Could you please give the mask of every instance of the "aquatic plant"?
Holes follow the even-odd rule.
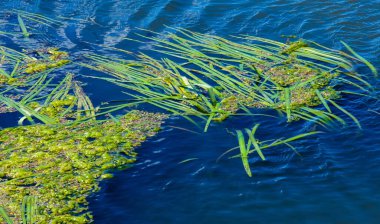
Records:
[[[108,171],[126,167],[133,163],[137,155],[133,149],[141,144],[146,138],[157,133],[165,115],[133,111],[120,118],[110,115],[108,110],[101,111],[108,114],[111,118],[107,120],[96,120],[96,109],[89,98],[84,92],[79,82],[74,80],[72,74],[67,74],[58,83],[56,77],[50,77],[55,67],[55,63],[66,59],[68,54],[55,48],[41,49],[21,53],[4,47],[2,55],[4,67],[3,73],[7,80],[1,84],[0,102],[7,107],[0,112],[18,111],[24,116],[18,121],[21,126],[25,120],[34,125],[11,128],[0,130],[0,215],[6,222],[41,223],[89,223],[92,219],[91,214],[87,210],[86,196],[99,189],[98,184],[100,180],[112,177]],[[9,82],[9,78],[17,79],[17,84]],[[18,208],[22,201],[23,209],[21,213]],[[36,124],[36,119],[45,124]],[[37,54],[38,58],[28,56]],[[33,201],[33,210],[25,205],[32,206]],[[38,198],[38,202],[33,199]]]
[[[125,106],[147,103],[151,104],[177,115],[181,115],[189,119],[189,115],[199,116],[206,119],[205,132],[211,121],[222,121],[232,115],[242,112],[247,115],[251,115],[259,109],[273,109],[281,112],[286,115],[288,122],[303,119],[325,126],[335,120],[344,124],[345,120],[339,117],[337,111],[340,111],[352,118],[360,128],[360,123],[353,115],[335,102],[346,94],[367,95],[372,88],[366,77],[354,71],[353,64],[363,64],[368,66],[376,76],[377,72],[371,64],[352,50],[348,45],[343,43],[351,54],[327,48],[311,41],[301,40],[288,43],[284,43],[252,36],[242,36],[234,38],[245,42],[235,42],[216,36],[192,32],[184,29],[174,29],[177,34],[171,33],[165,36],[149,31],[159,37],[141,36],[149,41],[143,43],[153,45],[153,50],[165,56],[161,59],[155,59],[143,53],[137,54],[137,59],[127,60],[97,55],[87,55],[91,62],[81,65],[110,74],[112,78],[97,77],[111,82],[129,90],[126,94],[133,98],[134,102],[126,103]]]
[[[87,197],[90,193],[99,190],[99,180],[113,177],[109,170],[127,167],[136,160],[136,153],[133,149],[140,145],[146,138],[154,135],[158,131],[163,120],[166,116],[162,114],[157,114],[140,111],[132,111],[115,121],[111,120],[97,121],[92,120],[85,122],[75,123],[64,125],[37,125],[8,128],[0,131],[0,206],[4,207],[8,214],[16,223],[20,222],[19,206],[25,196],[37,197],[38,212],[35,216],[36,223],[87,223],[92,219],[91,215],[87,210]]]
[[[41,59],[37,59],[33,58],[32,60],[28,60],[26,65],[25,72],[25,73],[32,74],[41,72],[45,71],[49,69],[58,68],[69,63],[70,61],[68,58],[68,53],[63,51],[60,51],[56,48],[47,48],[49,49],[44,49],[36,50],[36,51],[41,57]]]
[[[55,69],[65,64],[69,63],[68,54],[55,48],[40,49],[21,53],[1,46],[0,56],[2,54],[4,68],[0,74],[0,113],[18,111],[25,116],[20,119],[20,124],[26,119],[32,123],[34,123],[33,117],[47,124],[58,123],[65,119],[73,116],[73,109],[76,109],[76,113],[78,118],[84,113],[87,117],[96,115],[94,113],[95,109],[91,102],[81,89],[79,82],[73,80],[73,74],[68,74],[59,82],[53,82],[58,78],[54,77],[50,77]],[[40,55],[37,57],[28,56],[36,54]]]
[[[37,220],[36,219],[38,213],[37,198],[32,196],[25,196],[23,199],[21,207],[21,218],[22,224],[35,224]],[[1,208],[0,206],[0,217],[4,220],[6,224],[12,224],[14,223],[7,213],[2,206]]]
[[[33,38],[44,32],[41,30],[45,30],[49,28],[54,29],[58,26],[63,24],[62,21],[50,18],[42,15],[20,10],[10,10],[2,9],[0,11],[0,15],[4,15],[8,21],[0,24],[0,35],[7,37],[22,38]],[[7,30],[16,30],[15,27],[19,28],[19,31],[5,32]]]
[[[83,91],[80,85],[77,81],[73,81],[73,75],[69,74],[59,83],[51,86],[48,86],[52,79],[47,80],[47,74],[44,74],[24,95],[17,94],[18,99],[13,99],[14,96],[6,96],[0,93],[0,102],[6,105],[7,109],[0,112],[18,111],[24,115],[19,121],[20,125],[27,119],[31,124],[35,123],[34,118],[46,124],[58,124],[67,121],[86,119],[94,119],[96,109],[88,97]]]
[[[51,73],[56,69],[71,62],[66,52],[51,48],[19,52],[0,46],[0,112],[19,111],[23,116],[19,121],[20,126],[27,120],[33,125],[9,128],[0,131],[0,216],[5,222],[42,223],[85,223],[93,221],[91,214],[87,209],[87,197],[99,188],[99,181],[112,177],[110,171],[127,167],[137,159],[135,149],[148,137],[157,133],[166,115],[135,111],[118,118],[109,113],[135,105],[150,104],[176,115],[180,115],[193,122],[193,115],[205,121],[204,132],[212,122],[220,122],[233,115],[270,116],[265,113],[255,113],[270,109],[285,114],[288,122],[303,119],[327,126],[334,120],[345,123],[338,115],[337,110],[347,115],[360,127],[360,123],[352,114],[337,103],[345,94],[366,95],[372,90],[367,78],[353,69],[356,64],[366,65],[376,77],[377,72],[373,65],[358,54],[344,42],[347,52],[333,50],[308,40],[298,40],[286,43],[250,36],[233,37],[234,41],[211,35],[197,33],[182,29],[174,29],[174,33],[163,35],[149,31],[156,36],[142,35],[143,43],[151,45],[163,57],[156,59],[142,52],[131,60],[98,55],[87,55],[89,62],[80,65],[109,74],[112,77],[96,77],[126,88],[127,102],[96,109],[71,73],[58,80]],[[253,176],[248,158],[255,153],[263,160],[267,159],[263,150],[284,144],[297,152],[290,142],[319,133],[315,131],[301,134],[290,138],[270,141],[259,141],[256,136],[259,125],[255,125],[252,129],[236,130],[239,146],[229,150],[224,155],[240,148],[240,153],[229,158],[240,158],[248,176]],[[23,38],[32,37],[36,31],[27,23],[32,22],[51,27],[62,22],[28,12],[14,11]],[[95,116],[110,115],[108,120],[96,120]],[[189,158],[178,163],[185,163],[198,158]],[[109,48],[121,52],[131,54],[123,49]]]
[[[248,159],[249,159],[249,154],[257,153],[262,160],[266,160],[266,159],[262,150],[281,145],[285,145],[293,150],[298,154],[300,154],[296,150],[290,143],[299,139],[316,134],[321,133],[321,132],[316,131],[304,133],[286,139],[280,138],[275,140],[269,141],[261,141],[255,137],[256,132],[260,124],[256,124],[251,130],[247,128],[244,131],[248,139],[247,141],[242,130],[237,130],[236,133],[239,146],[226,151],[222,156],[236,149],[240,148],[240,155],[234,156],[230,158],[240,157],[242,161],[245,171],[250,178],[252,174]]]

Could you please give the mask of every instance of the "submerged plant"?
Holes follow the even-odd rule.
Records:
[[[38,125],[9,128],[0,131],[0,206],[5,208],[9,215],[18,224],[21,216],[19,206],[25,196],[37,197],[38,212],[34,215],[35,223],[86,223],[92,220],[92,216],[87,210],[88,203],[86,199],[92,192],[99,190],[99,181],[113,176],[107,171],[127,167],[136,160],[136,153],[133,149],[140,145],[146,138],[154,135],[158,131],[163,120],[166,116],[162,114],[156,114],[139,111],[132,111],[116,121],[111,120],[99,121],[90,121],[64,125]]]

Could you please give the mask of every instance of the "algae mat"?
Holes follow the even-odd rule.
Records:
[[[92,192],[99,190],[99,181],[113,176],[106,172],[117,168],[125,168],[136,160],[136,153],[133,149],[138,146],[148,137],[155,135],[159,129],[166,115],[133,110],[119,119],[100,121],[91,121],[66,125],[52,126],[44,125],[22,126],[0,130],[0,206],[4,208],[16,223],[21,223],[21,212],[20,207],[26,195],[36,197],[37,214],[33,218],[35,223],[86,223],[92,220],[91,214],[87,209],[88,203],[86,199]]]

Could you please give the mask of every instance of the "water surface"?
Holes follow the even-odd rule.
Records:
[[[208,133],[199,135],[177,129],[172,126],[196,130],[194,126],[178,118],[172,118],[165,125],[162,132],[139,148],[138,162],[133,168],[116,173],[115,178],[102,183],[102,189],[90,199],[90,208],[93,212],[96,223],[166,223],[364,223],[378,223],[380,219],[380,115],[369,110],[380,111],[379,102],[366,98],[355,97],[339,102],[362,121],[363,131],[350,122],[347,127],[327,130],[325,134],[299,141],[296,145],[302,157],[295,155],[293,151],[282,147],[266,151],[267,162],[252,157],[253,178],[247,177],[239,159],[226,159],[216,160],[223,152],[237,144],[235,137],[228,132],[240,128],[251,127],[260,121],[259,138],[266,139],[291,136],[316,128],[312,125],[304,122],[288,124],[283,120],[242,117],[236,117],[219,124],[213,124]],[[21,9],[54,18],[63,17],[68,18],[52,32],[39,34],[40,40],[23,40],[0,37],[0,44],[18,48],[49,46],[59,46],[80,58],[81,54],[98,50],[92,43],[122,48],[131,51],[145,51],[148,47],[122,39],[131,36],[141,28],[164,32],[168,30],[166,26],[187,28],[195,31],[214,34],[225,37],[230,35],[247,34],[284,41],[281,34],[295,35],[338,49],[342,48],[339,41],[343,40],[372,62],[380,70],[380,1],[348,0],[322,1],[292,0],[259,0],[195,0],[189,1],[171,0],[29,0],[0,0],[1,9]],[[78,77],[89,84],[84,88],[96,104],[112,99],[124,99],[121,89],[99,81]],[[15,115],[1,115],[0,126],[4,127],[16,124]],[[93,72],[73,66],[71,72],[88,76]],[[188,163],[177,164],[187,158],[199,158]],[[377,81],[373,79],[372,84],[378,86]]]

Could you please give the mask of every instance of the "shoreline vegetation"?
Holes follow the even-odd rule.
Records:
[[[228,38],[173,28],[170,33],[163,34],[141,29],[138,39],[125,39],[151,46],[151,54],[160,54],[159,58],[151,56],[147,53],[132,53],[123,49],[111,48],[116,51],[125,53],[125,58],[98,54],[88,54],[79,62],[69,54],[54,47],[42,49],[27,49],[21,52],[0,45],[0,113],[18,113],[22,115],[18,122],[19,126],[0,130],[0,219],[8,223],[88,223],[94,221],[88,207],[87,197],[99,189],[99,181],[112,177],[112,170],[128,168],[137,160],[136,148],[148,138],[158,133],[163,122],[170,116],[181,116],[207,132],[213,122],[221,122],[232,116],[267,116],[292,122],[312,122],[322,129],[327,129],[338,124],[345,126],[350,119],[360,130],[360,121],[340,104],[349,95],[360,97],[370,97],[373,89],[369,82],[378,75],[374,66],[342,41],[345,52],[328,48],[312,41],[289,39],[286,43],[245,35]],[[247,176],[252,176],[250,157],[256,155],[266,161],[265,149],[279,146],[288,147],[298,153],[292,142],[321,133],[321,131],[306,132],[287,138],[280,137],[270,141],[257,139],[260,123],[253,127],[235,131],[238,146],[228,150],[219,157],[240,158]],[[82,76],[88,78],[99,79],[125,88],[125,101],[95,106],[82,88],[83,84],[76,80],[74,74],[59,75],[68,65],[83,67],[106,74],[106,76]],[[0,29],[0,35],[15,38],[34,38],[39,26],[52,27],[62,24],[61,20],[21,11],[10,11],[10,23],[6,25],[18,27],[19,32],[7,32]],[[166,114],[141,111],[135,108],[148,103]],[[365,65],[374,76],[359,74],[354,67]],[[182,161],[188,162],[197,158]],[[279,116],[273,115],[274,110]]]

